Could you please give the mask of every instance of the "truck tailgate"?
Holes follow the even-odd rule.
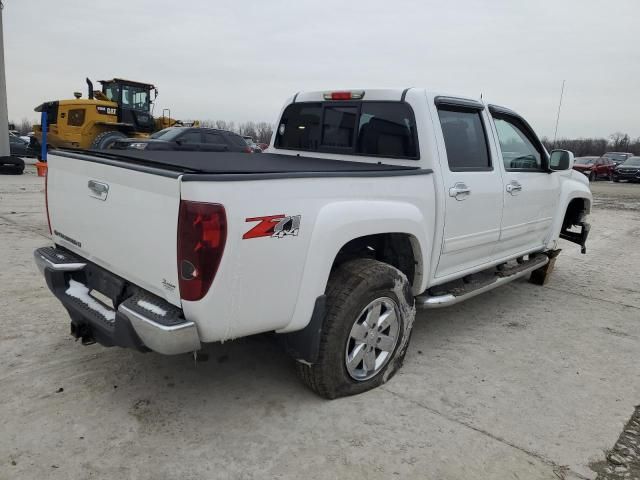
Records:
[[[48,206],[53,239],[55,243],[72,251],[177,306],[181,305],[178,287],[177,256],[177,226],[180,198],[180,181],[177,175],[164,176],[63,156],[49,155],[47,187],[48,191]]]

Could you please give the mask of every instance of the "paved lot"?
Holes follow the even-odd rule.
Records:
[[[597,182],[593,188],[598,200],[591,219],[593,227],[587,255],[580,255],[577,246],[565,243],[550,285],[539,288],[521,280],[447,310],[419,314],[403,371],[383,387],[359,396],[333,401],[321,400],[298,383],[291,362],[266,335],[206,347],[207,360],[196,363],[190,356],[168,357],[93,346],[84,347],[69,337],[67,312],[50,295],[32,262],[32,250],[48,243],[43,201],[43,183],[31,165],[22,177],[0,176],[0,326],[0,479],[129,478],[133,479],[274,478],[566,479],[596,477],[589,465],[597,465],[613,446],[640,399],[640,186]]]

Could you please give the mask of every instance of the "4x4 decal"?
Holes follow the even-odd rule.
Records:
[[[299,232],[301,215],[289,216],[282,214],[267,216],[246,218],[245,222],[260,222],[243,235],[242,239],[247,239],[263,237],[270,237],[281,238],[288,235],[297,236]]]

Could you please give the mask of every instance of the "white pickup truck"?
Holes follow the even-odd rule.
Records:
[[[263,332],[276,332],[296,361],[302,380],[320,395],[330,398],[362,392],[385,382],[402,366],[417,308],[443,308],[528,274],[543,282],[558,251],[559,237],[584,246],[590,226],[584,221],[593,201],[585,176],[572,170],[573,154],[558,149],[549,155],[528,123],[514,111],[472,99],[434,94],[418,88],[400,89],[297,93],[286,102],[267,153],[260,155],[200,152],[53,152],[48,160],[47,213],[54,245],[37,249],[35,259],[49,287],[71,316],[71,333],[84,342],[172,354],[198,351],[203,343],[224,341]]]

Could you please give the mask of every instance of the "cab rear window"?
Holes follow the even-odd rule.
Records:
[[[419,158],[414,114],[410,106],[403,102],[388,102],[363,101],[359,102],[306,102],[290,104],[285,110],[279,123],[275,141],[275,148],[347,154],[415,159]]]

